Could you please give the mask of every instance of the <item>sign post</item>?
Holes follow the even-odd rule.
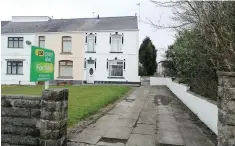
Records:
[[[41,81],[45,81],[45,89],[48,89],[49,87],[49,80],[53,80],[54,78],[54,64],[55,56],[54,51],[47,49],[34,46],[32,46],[31,49],[31,57],[30,74],[30,81],[32,82]]]

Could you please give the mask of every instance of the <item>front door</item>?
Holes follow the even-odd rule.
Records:
[[[95,63],[94,62],[96,61],[92,60],[87,60],[87,83],[89,83],[93,84],[94,82],[94,77],[95,67]]]

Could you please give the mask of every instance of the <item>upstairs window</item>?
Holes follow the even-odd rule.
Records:
[[[39,36],[39,47],[45,48],[45,36]]]
[[[8,48],[23,48],[23,37],[8,37]]]
[[[111,52],[121,52],[122,38],[122,36],[118,34],[115,34],[111,36]]]
[[[62,53],[71,53],[72,49],[72,44],[71,40],[72,40],[70,36],[63,36],[62,39]]]
[[[7,61],[7,74],[12,74],[14,75],[21,74],[19,75],[23,74],[23,61]]]
[[[95,50],[95,35],[94,34],[91,34],[87,35],[87,51],[90,52],[94,52]]]
[[[123,77],[123,61],[121,60],[109,60],[109,77]]]

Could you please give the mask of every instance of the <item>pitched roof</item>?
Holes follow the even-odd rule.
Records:
[[[95,18],[86,18],[66,19],[52,19],[48,21],[28,22],[10,22],[2,26],[1,25],[1,29],[2,33],[25,33],[46,32],[57,32],[78,31],[89,31],[110,30],[115,30],[134,29],[138,29],[137,21],[137,17],[135,16],[125,16],[121,17],[100,17],[99,19]]]
[[[8,21],[1,21],[1,27],[7,24],[8,23],[10,22]]]

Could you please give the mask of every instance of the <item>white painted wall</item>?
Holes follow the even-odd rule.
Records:
[[[216,134],[218,134],[217,124],[218,118],[218,109],[217,105],[213,101],[209,101],[209,100],[202,97],[198,95],[195,95],[189,92],[188,89],[188,88],[190,88],[185,85],[174,82],[169,78],[157,77],[150,77],[150,84],[151,86],[156,85],[166,85],[182,102],[196,115],[197,115],[200,120],[205,124]]]
[[[25,42],[27,41],[31,41],[32,44],[35,44],[35,34],[2,34],[1,37],[1,84],[19,84],[19,81],[21,81],[21,84],[30,84],[32,85],[36,83],[30,82],[29,83],[30,77],[30,60],[31,50],[31,46],[26,44]],[[6,59],[23,59],[23,75],[7,75],[7,63]],[[23,48],[8,48],[8,37],[23,37],[24,39]]]
[[[91,57],[92,59],[96,59],[96,68],[94,76],[95,76],[95,81],[119,81],[136,82],[140,82],[140,78],[138,75],[138,64],[139,36],[139,32],[137,31],[118,31],[118,33],[122,34],[123,32],[124,36],[124,42],[122,46],[122,52],[124,53],[110,53],[111,49],[111,46],[109,42],[110,33],[115,33],[115,31],[113,32],[91,32],[92,33],[96,33],[97,35],[97,42],[95,46],[95,49],[96,53],[85,53],[85,58],[88,59]],[[106,66],[107,59],[110,60],[115,59],[116,56],[118,58],[116,59],[124,60],[125,58],[126,66],[126,67],[123,73],[124,75],[124,79],[113,79],[107,78],[108,76],[108,70]],[[86,80],[86,69],[84,69],[84,80]],[[85,52],[86,50],[86,45],[85,47]]]

